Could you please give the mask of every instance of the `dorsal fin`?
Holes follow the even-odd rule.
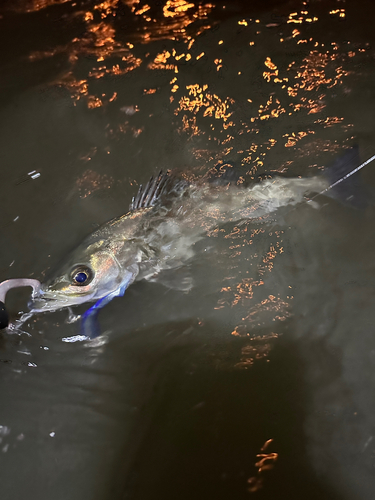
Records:
[[[154,206],[159,199],[165,191],[168,184],[171,179],[170,172],[168,171],[164,173],[161,170],[156,177],[152,177],[144,187],[140,185],[137,195],[133,197],[132,202],[130,205],[129,210],[134,211],[143,208],[148,208]]]

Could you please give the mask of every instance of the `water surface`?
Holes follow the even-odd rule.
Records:
[[[1,499],[24,498],[47,500],[242,498],[372,499],[375,493],[374,386],[375,341],[372,334],[374,319],[373,209],[356,210],[327,198],[319,198],[317,209],[305,204],[268,223],[225,224],[197,244],[196,255],[186,269],[169,278],[171,286],[188,272],[196,284],[190,293],[177,292],[159,283],[138,282],[101,312],[102,337],[92,342],[69,342],[80,330],[77,322],[69,323],[66,311],[37,316],[24,326],[23,333],[2,332],[0,348],[0,417]],[[247,177],[275,171],[288,176],[317,175],[347,148],[358,143],[363,161],[374,153],[374,6],[364,1],[189,2],[182,0],[151,2],[133,0],[83,1],[21,0],[1,3],[0,147],[2,196],[0,278],[29,277],[40,279],[98,225],[125,212],[138,186],[161,169],[171,169],[188,178],[200,178],[215,166],[232,161]],[[8,295],[7,304],[13,314],[26,307],[27,291]],[[375,185],[372,164],[361,172],[365,185]]]

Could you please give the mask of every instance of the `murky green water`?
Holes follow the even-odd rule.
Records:
[[[141,282],[131,286],[124,297],[112,301],[101,313],[102,338],[91,342],[67,342],[79,332],[79,323],[68,323],[66,310],[34,317],[20,333],[2,332],[0,347],[0,417],[1,499],[25,498],[43,500],[185,499],[272,498],[372,499],[375,493],[374,402],[374,208],[359,211],[322,197],[317,210],[304,204],[274,224],[222,225],[197,244],[196,255],[187,268],[196,285],[188,295],[155,283]],[[99,224],[125,212],[139,185],[161,169],[199,178],[216,165],[230,160],[250,176],[276,170],[289,176],[316,174],[354,143],[359,145],[363,161],[373,154],[375,89],[373,7],[365,1],[220,2],[214,5],[180,0],[153,2],[130,0],[87,1],[9,0],[0,9],[0,90],[1,219],[0,278],[29,277],[40,279]],[[13,314],[26,307],[27,292],[9,293],[6,303]],[[375,182],[372,163],[362,171],[364,182],[371,187]]]

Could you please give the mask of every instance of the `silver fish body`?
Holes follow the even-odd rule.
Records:
[[[128,213],[106,223],[84,240],[62,266],[59,272],[41,287],[31,304],[31,312],[51,311],[79,304],[122,295],[127,287],[136,280],[153,279],[162,271],[180,267],[194,255],[194,244],[210,230],[222,223],[244,219],[263,221],[265,216],[286,205],[294,205],[304,200],[307,193],[319,192],[328,187],[328,182],[323,176],[307,178],[280,178],[269,179],[248,188],[230,184],[216,186],[207,182],[189,183],[185,181],[175,181],[167,174],[161,174],[151,182],[145,188],[140,190]]]

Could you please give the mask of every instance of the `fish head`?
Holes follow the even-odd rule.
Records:
[[[75,252],[48,281],[42,284],[41,288],[33,297],[29,305],[32,312],[52,311],[96,300],[115,292],[121,285],[124,278],[124,273],[118,261],[111,250],[102,245],[94,244],[80,252]],[[137,270],[133,269],[133,274],[137,275]]]

